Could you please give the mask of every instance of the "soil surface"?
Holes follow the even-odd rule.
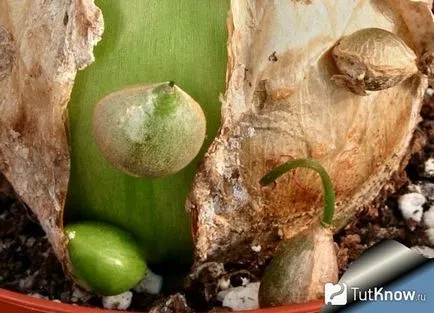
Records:
[[[31,211],[22,203],[11,195],[9,187],[3,183],[0,176],[0,287],[42,298],[87,306],[103,306],[100,297],[90,295],[74,285],[70,279],[66,278],[49,244],[45,235]],[[335,241],[337,245],[340,273],[344,272],[350,263],[368,248],[384,239],[395,239],[409,247],[418,246],[434,246],[427,237],[423,221],[405,220],[399,206],[399,198],[404,194],[416,191],[424,195],[426,201],[423,205],[423,211],[427,211],[434,203],[434,171],[427,170],[427,162],[434,157],[434,96],[427,96],[421,115],[423,119],[415,136],[415,151],[401,177],[402,187],[396,192],[385,199],[378,205],[374,205],[359,214],[356,220],[335,236]],[[230,285],[235,287],[244,284],[246,280],[251,282],[259,279],[264,266],[248,271],[239,266],[214,264],[207,268],[206,284],[191,284],[185,293],[190,306],[201,311],[213,309],[218,310],[219,301],[215,299],[220,285],[226,281],[222,277],[222,272]],[[155,312],[189,312],[183,297],[178,295],[168,299],[169,293],[175,293],[182,290],[177,286],[168,290],[161,296],[155,296],[134,292],[129,310],[141,311],[149,309],[156,304]],[[433,93],[432,88],[429,93]]]

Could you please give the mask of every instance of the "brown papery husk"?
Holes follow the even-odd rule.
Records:
[[[336,250],[333,240],[333,232],[328,228],[323,227],[320,223],[315,223],[303,232],[287,240],[281,242],[275,255],[266,270],[261,282],[259,293],[259,302],[261,307],[265,307],[278,306],[295,303],[302,303],[322,298],[324,295],[324,284],[328,282],[337,282],[338,278],[338,270]]]
[[[339,39],[362,28],[379,27],[397,34],[419,57],[434,49],[424,38],[433,38],[434,28],[430,1],[389,0],[367,1],[284,1],[234,0],[231,4],[231,15],[229,19],[229,57],[226,92],[222,99],[222,124],[218,136],[210,147],[196,176],[187,207],[192,211],[197,264],[208,261],[224,262],[228,261],[251,262],[258,258],[269,257],[282,237],[289,238],[309,227],[322,211],[322,194],[320,181],[316,174],[306,169],[297,169],[293,175],[284,175],[271,186],[263,187],[259,184],[260,178],[278,164],[297,158],[311,158],[322,164],[331,176],[337,194],[337,205],[333,228],[336,232],[355,216],[356,212],[375,203],[377,197],[393,191],[395,184],[394,179],[407,163],[413,133],[420,118],[419,113],[427,81],[424,75],[415,75],[396,86],[361,97],[333,84],[329,78],[338,72],[330,52]],[[261,245],[259,254],[251,249],[251,245]],[[417,19],[418,28],[412,24]]]
[[[63,213],[68,184],[70,164],[67,136],[67,106],[77,70],[84,68],[94,60],[92,52],[94,46],[100,39],[103,29],[103,22],[101,13],[92,0],[58,0],[54,1],[34,0],[1,0],[0,5],[0,170],[12,184],[17,194],[32,210],[39,220],[57,256],[64,266],[68,266],[65,237],[63,233]]]

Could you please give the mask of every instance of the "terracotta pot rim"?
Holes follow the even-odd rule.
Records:
[[[45,313],[109,313],[118,312],[120,311],[102,310],[104,309],[82,307],[68,304],[60,303],[48,300],[40,299],[30,296],[6,290],[0,288],[0,312]],[[323,300],[318,300],[302,304],[298,304],[280,307],[247,311],[243,312],[258,313],[310,313],[319,312],[323,305]]]

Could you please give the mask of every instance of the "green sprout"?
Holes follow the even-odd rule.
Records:
[[[324,192],[324,209],[322,221],[322,225],[325,227],[329,227],[332,222],[335,209],[335,193],[333,188],[333,184],[330,177],[326,171],[318,162],[308,159],[297,159],[282,164],[274,168],[260,180],[260,184],[264,186],[272,183],[278,178],[284,174],[291,170],[299,167],[312,169],[316,171],[320,176],[322,181]]]

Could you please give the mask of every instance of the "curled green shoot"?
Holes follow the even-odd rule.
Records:
[[[308,159],[297,159],[282,164],[274,168],[267,174],[260,179],[260,184],[264,186],[269,184],[273,182],[282,175],[293,169],[301,167],[311,169],[316,171],[320,176],[322,181],[324,193],[324,208],[322,222],[323,227],[329,227],[332,222],[335,209],[335,194],[332,181],[330,177],[326,171],[318,162]]]

